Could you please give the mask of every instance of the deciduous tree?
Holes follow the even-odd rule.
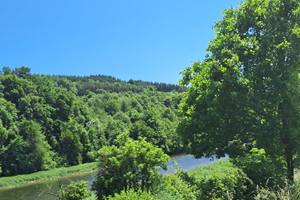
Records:
[[[153,189],[159,182],[161,175],[158,171],[160,165],[163,169],[167,168],[166,164],[169,158],[169,156],[163,153],[162,149],[158,148],[147,142],[142,137],[138,140],[133,140],[126,134],[120,134],[115,142],[119,145],[117,146],[106,146],[99,150],[99,170],[97,178],[93,184],[92,188],[97,191],[97,195],[99,199],[103,199],[104,196],[112,195],[131,188],[136,190],[140,189],[144,191]]]
[[[236,9],[231,8],[224,11],[225,17],[215,25],[216,38],[211,41],[208,47],[208,56],[201,62],[194,63],[192,67],[186,69],[182,72],[183,76],[180,84],[189,87],[181,109],[182,119],[178,129],[185,143],[190,149],[192,153],[198,157],[216,155],[220,157],[227,154],[231,157],[245,154],[253,148],[264,149],[267,155],[274,159],[285,159],[288,180],[293,180],[294,174],[294,159],[299,150],[300,141],[299,106],[300,36],[300,2],[296,0],[247,0]]]

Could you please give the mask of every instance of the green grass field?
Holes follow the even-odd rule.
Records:
[[[201,180],[209,178],[213,175],[211,174],[220,173],[225,173],[229,172],[235,168],[232,163],[230,163],[229,159],[226,159],[210,164],[197,167],[190,170],[187,170],[188,174],[193,176],[197,179],[201,179]]]
[[[66,167],[58,168],[47,171],[40,171],[35,173],[23,175],[9,176],[11,177],[4,177],[0,178],[0,190],[1,188],[2,187],[12,187],[24,184],[28,184],[28,183],[36,181],[40,181],[50,179],[77,173],[82,173],[91,171],[96,169],[97,167],[97,162],[92,162],[94,163],[88,163],[70,167]]]

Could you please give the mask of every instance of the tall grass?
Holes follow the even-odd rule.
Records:
[[[204,165],[188,170],[187,169],[188,174],[195,177],[196,179],[201,180],[212,178],[213,174],[218,173],[230,172],[233,168],[237,168],[228,160],[230,159],[225,159],[214,163],[206,165]]]
[[[69,167],[64,167],[60,168],[52,169],[48,171],[40,171],[35,173],[23,175],[19,175],[7,177],[1,177],[0,180],[0,188],[3,187],[12,187],[24,184],[27,184],[32,182],[45,180],[47,179],[59,177],[68,175],[78,173],[88,172],[96,169],[97,167],[97,162],[92,162],[94,163],[87,163],[75,166]]]
[[[300,184],[296,182],[295,184],[291,186],[287,186],[276,191],[274,191],[268,188],[262,188],[258,187],[257,190],[257,194],[254,199],[257,200],[300,200]]]
[[[288,184],[283,188],[280,189],[276,191],[266,188],[257,187],[257,195],[255,196],[255,200],[300,200],[300,169],[296,169],[295,172],[295,181],[293,185],[288,185]]]
[[[200,191],[198,190],[199,188],[195,185],[189,185],[189,183],[173,174],[174,175],[164,175],[166,176],[163,181],[160,187],[161,187],[159,191],[155,195],[156,199],[161,200],[186,200],[197,199],[197,196]],[[213,174],[229,173],[236,168],[229,161],[229,159],[225,159],[214,163],[197,167],[187,171],[188,175],[195,177],[197,181],[204,181],[213,178]]]
[[[247,197],[252,199],[259,200],[300,200],[300,169],[295,169],[295,183],[292,185],[285,185],[287,186],[276,191],[270,188],[257,187],[256,191],[253,191],[252,195]],[[215,174],[230,174],[236,167],[231,163],[230,163],[229,159],[225,159],[212,164],[197,167],[193,169],[187,171],[188,174],[193,176],[199,181],[203,181],[211,179]],[[156,195],[157,199],[170,200],[175,197],[167,191],[162,191]],[[228,199],[232,199],[229,196]],[[255,190],[255,186],[253,189]]]

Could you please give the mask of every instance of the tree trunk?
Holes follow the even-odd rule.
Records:
[[[285,155],[287,170],[287,178],[289,182],[289,183],[293,183],[294,179],[294,170],[293,153],[293,148],[291,142],[291,140],[287,133],[288,131],[288,123],[285,117],[283,117],[282,122],[283,128],[283,132],[285,132],[281,138],[283,145],[284,143],[285,149]],[[280,109],[283,110],[282,108],[282,104],[280,104]]]
[[[287,172],[287,177],[290,183],[293,183],[294,179],[294,170],[293,155],[290,149],[288,148],[290,147],[286,147],[285,151],[286,156]]]

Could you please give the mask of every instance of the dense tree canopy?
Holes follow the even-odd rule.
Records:
[[[120,92],[126,92],[131,91],[135,93],[143,93],[145,89],[156,90],[156,91],[167,92],[175,91],[178,92],[184,92],[185,88],[172,84],[160,83],[154,82],[156,83],[142,81],[140,80],[138,81],[130,79],[128,82],[120,80],[110,76],[96,75],[84,77],[68,76],[48,76],[48,78],[55,82],[59,86],[73,91],[80,96],[88,94],[88,90],[95,93],[101,93],[101,91]]]
[[[12,70],[5,66],[0,73],[0,156],[1,176],[6,176],[33,172],[61,166],[68,166],[88,162],[95,161],[99,149],[106,145],[113,145],[118,135],[124,132],[131,132],[133,137],[137,139],[139,136],[148,137],[147,141],[159,146],[167,153],[174,153],[182,151],[182,146],[175,130],[178,120],[176,114],[182,94],[177,92],[159,92],[156,84],[131,80],[130,83],[106,76],[75,77],[32,75],[29,68],[23,67]],[[164,84],[160,84],[172,90],[179,90],[179,86]]]
[[[178,129],[185,143],[190,149],[192,153],[198,157],[205,156],[223,156],[227,154],[231,157],[241,156],[250,152],[252,148],[264,149],[267,156],[274,160],[285,159],[288,179],[293,180],[295,159],[299,154],[300,138],[299,109],[300,33],[300,2],[296,0],[247,0],[236,9],[232,8],[224,11],[225,17],[215,25],[216,38],[211,41],[208,48],[209,55],[201,62],[194,63],[192,67],[186,69],[182,72],[183,76],[181,84],[188,87],[188,91],[181,108],[182,120]]]

